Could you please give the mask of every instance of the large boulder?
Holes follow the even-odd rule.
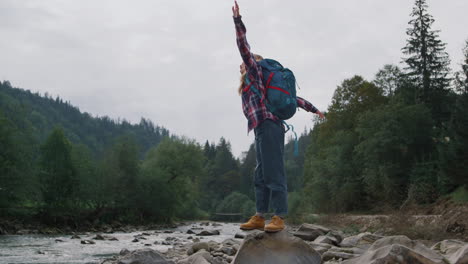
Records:
[[[447,264],[446,260],[440,255],[426,247],[422,244],[416,241],[411,240],[405,236],[392,236],[388,237],[385,237],[378,240],[371,245],[365,253],[358,257],[344,261],[343,264],[358,264],[362,263],[371,264],[382,264],[386,263],[405,264]]]
[[[103,261],[102,264],[175,264],[171,261],[168,261],[163,257],[156,251],[152,249],[147,248],[145,249],[140,249],[130,252],[126,251],[120,256],[115,259],[108,259]]]
[[[330,232],[331,230],[325,227],[318,225],[303,223],[300,227],[294,234],[294,236],[296,236],[304,240],[309,241],[313,241],[318,237],[322,235],[324,235]]]
[[[340,244],[341,247],[357,247],[366,249],[371,246],[374,242],[382,238],[382,236],[377,235],[366,232],[367,233],[363,233],[353,236],[347,237],[342,240]]]
[[[450,263],[455,264],[467,264],[468,262],[468,244],[466,244],[458,250],[449,257]]]
[[[186,258],[178,261],[177,264],[209,264],[213,261],[212,260],[211,254],[204,249],[201,249],[201,250]]]
[[[282,264],[286,263],[291,264],[321,264],[321,256],[315,250],[302,240],[289,234],[285,231],[275,233],[267,233],[261,232],[248,235],[244,240],[235,258],[232,263],[237,264]]]

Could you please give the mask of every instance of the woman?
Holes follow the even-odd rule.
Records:
[[[239,88],[239,93],[242,98],[243,111],[248,121],[248,131],[254,130],[255,134],[256,159],[257,163],[254,182],[255,186],[256,206],[256,214],[250,218],[248,222],[241,224],[240,228],[244,230],[260,229],[269,232],[277,232],[284,229],[284,218],[287,214],[287,184],[284,169],[283,153],[284,149],[284,129],[281,120],[268,111],[262,98],[251,89],[249,85],[254,85],[260,92],[260,94],[265,94],[265,88],[262,82],[263,77],[261,67],[257,62],[263,59],[260,55],[256,55],[251,53],[249,44],[246,39],[246,29],[241,19],[237,2],[235,0],[235,6],[232,7],[237,39],[237,43],[243,62],[240,66],[241,78],[241,84]],[[316,113],[322,118],[324,118],[323,114],[309,102],[297,96],[297,102],[298,106],[310,112]],[[269,210],[270,203],[275,212],[270,223],[266,225],[264,216]],[[252,83],[246,86],[245,82],[247,76]]]

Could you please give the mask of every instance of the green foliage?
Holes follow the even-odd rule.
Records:
[[[354,150],[356,160],[362,168],[363,185],[368,195],[369,203],[389,203],[394,206],[399,205],[406,197],[408,186],[407,174],[413,167],[416,160],[426,153],[433,151],[432,133],[432,122],[429,111],[424,105],[406,105],[396,102],[387,105],[378,109],[364,113],[360,117],[355,129],[360,139]]]
[[[215,211],[217,204],[232,192],[240,190],[241,178],[238,160],[232,155],[230,143],[223,138],[221,138],[219,143],[215,147],[208,144],[205,144],[204,152],[206,160],[205,167],[207,174],[200,179],[201,205],[201,209],[208,211]]]
[[[459,186],[454,192],[453,191],[450,195],[453,201],[460,203],[468,203],[468,189],[463,186]]]
[[[198,179],[203,178],[205,171],[203,167],[204,156],[201,148],[193,142],[187,142],[176,140],[166,139],[157,147],[149,151],[142,165],[142,172],[140,182],[140,190],[138,196],[138,204],[145,216],[149,216],[156,219],[168,221],[178,217],[183,219],[198,217],[199,213],[197,201],[199,196],[198,187]]]
[[[244,218],[252,216],[255,212],[255,204],[250,198],[243,194],[236,192],[232,192],[220,202],[216,209],[216,213],[241,213]]]
[[[306,186],[304,190],[306,195],[310,196],[312,204],[316,210],[327,212],[347,211],[365,207],[365,196],[361,174],[362,166],[354,159],[354,148],[359,142],[359,136],[355,128],[361,114],[372,110],[386,102],[386,98],[382,95],[382,89],[358,76],[344,81],[336,90],[325,123],[316,123],[312,132],[308,151],[306,157],[304,176]]]
[[[415,97],[421,102],[428,104],[432,112],[433,117],[438,125],[448,120],[449,116],[448,110],[445,101],[451,81],[448,76],[450,72],[450,60],[448,55],[445,51],[445,43],[439,40],[438,31],[432,30],[431,28],[434,21],[433,17],[428,12],[428,6],[425,0],[416,0],[415,5],[411,14],[413,18],[409,23],[411,27],[407,29],[407,34],[409,38],[406,45],[402,50],[404,54],[408,56],[404,60],[407,65],[406,72],[407,77],[411,80],[417,89],[415,89],[416,94]]]
[[[41,191],[46,210],[62,210],[67,209],[69,210],[75,206],[77,192],[76,187],[78,182],[76,170],[73,164],[71,155],[72,145],[64,136],[62,129],[56,128],[51,134],[41,149],[40,170],[39,174],[41,185]]]

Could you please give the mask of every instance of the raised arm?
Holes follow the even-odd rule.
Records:
[[[236,35],[237,43],[242,59],[246,66],[247,72],[255,77],[259,76],[259,71],[260,73],[259,67],[256,62],[253,54],[250,50],[250,46],[247,41],[246,36],[246,29],[241,19],[241,16],[239,12],[239,7],[236,0],[235,2],[235,6],[232,7],[233,15],[236,31]]]
[[[322,119],[326,117],[314,106],[308,101],[300,97],[297,97],[297,103],[298,107],[299,107],[309,112],[311,112],[319,115]]]

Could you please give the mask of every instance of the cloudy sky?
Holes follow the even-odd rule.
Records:
[[[253,141],[253,133],[247,134],[247,124],[241,110],[241,101],[236,92],[239,80],[240,57],[236,45],[230,0],[15,0],[0,0],[0,80],[9,80],[13,86],[58,96],[92,115],[126,119],[138,123],[141,117],[145,117],[177,134],[194,138],[201,143],[207,140],[216,143],[222,135],[231,142],[234,155],[239,156]],[[248,32],[248,38],[253,52],[278,60],[293,70],[302,89],[298,91],[299,95],[309,100],[322,111],[327,109],[336,86],[357,73],[370,81],[383,64],[399,64],[402,56],[400,49],[405,45],[407,24],[414,0],[329,0],[325,1],[297,0],[238,0]],[[441,30],[440,37],[445,42],[452,61],[452,68],[459,70],[464,42],[468,37],[468,0],[429,0],[429,10],[436,20],[432,28]],[[300,132],[312,127],[312,114],[301,111],[289,122]]]

